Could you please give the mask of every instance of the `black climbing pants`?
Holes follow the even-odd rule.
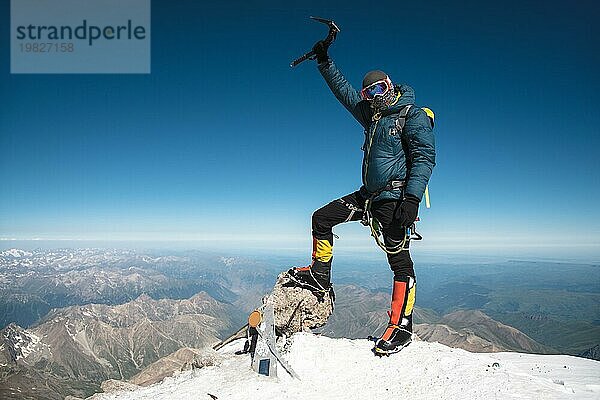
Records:
[[[314,238],[321,240],[327,240],[333,246],[333,237],[332,228],[341,223],[362,220],[363,212],[366,199],[357,191],[331,202],[314,212],[312,218],[312,233]],[[403,240],[405,232],[398,219],[394,215],[401,202],[394,200],[386,200],[371,203],[371,212],[373,217],[377,219],[382,226],[386,246],[390,248],[396,247]],[[396,254],[387,254],[388,262],[395,278],[407,276],[415,277],[413,263],[408,249],[409,243],[407,242],[404,250]]]

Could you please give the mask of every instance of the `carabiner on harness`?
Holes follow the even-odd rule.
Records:
[[[405,232],[402,240],[396,245],[392,247],[386,245],[382,227],[378,220],[372,216],[371,209],[372,198],[365,200],[365,208],[361,222],[364,225],[370,227],[371,235],[375,240],[376,244],[387,254],[397,254],[404,250],[408,250],[408,243],[412,240],[422,240],[422,236],[416,231],[415,222],[409,227],[405,227]]]

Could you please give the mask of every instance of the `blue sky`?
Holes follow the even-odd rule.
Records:
[[[312,61],[291,70],[288,64],[326,34],[325,28],[306,19],[310,14],[334,18],[342,30],[329,52],[348,79],[358,87],[365,71],[383,68],[393,80],[414,86],[418,104],[436,111],[437,166],[430,183],[432,209],[422,211],[420,228],[428,240],[421,246],[462,247],[558,246],[575,253],[582,244],[594,250],[600,245],[599,174],[598,148],[600,144],[598,23],[600,8],[591,1],[578,2],[576,6],[558,2],[479,2],[417,4],[395,1],[367,8],[364,2],[302,2],[283,7],[280,2],[152,2],[152,73],[148,75],[11,75],[9,71],[9,1],[0,4],[0,89],[0,238],[193,240],[198,239],[243,241],[250,238],[262,243],[309,242],[311,212],[331,200],[360,187],[362,130],[329,92]],[[369,243],[368,232],[357,224],[337,230],[347,242]]]

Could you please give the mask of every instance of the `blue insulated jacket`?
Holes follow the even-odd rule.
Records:
[[[410,194],[421,200],[435,164],[435,143],[431,122],[425,112],[414,104],[415,97],[413,89],[407,85],[395,86],[401,94],[397,102],[386,111],[379,121],[373,121],[373,112],[368,101],[362,99],[360,93],[351,86],[332,61],[319,64],[319,69],[329,87],[335,96],[364,128],[365,140],[363,148],[364,154],[362,168],[362,192],[367,195],[381,191],[391,180],[406,180],[405,194]],[[407,105],[412,105],[407,114],[404,129],[400,132],[397,126],[398,113]],[[381,192],[374,200],[399,199],[402,194],[399,190]]]

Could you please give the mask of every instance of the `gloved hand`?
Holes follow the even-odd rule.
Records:
[[[328,52],[329,44],[327,44],[322,40],[318,40],[320,41],[316,42],[312,49],[316,56],[317,63],[320,64],[327,62],[329,59]]]
[[[411,226],[415,221],[417,217],[420,200],[416,197],[408,194],[402,201],[400,205],[396,210],[395,214],[395,218],[399,219],[401,226],[407,228]]]

